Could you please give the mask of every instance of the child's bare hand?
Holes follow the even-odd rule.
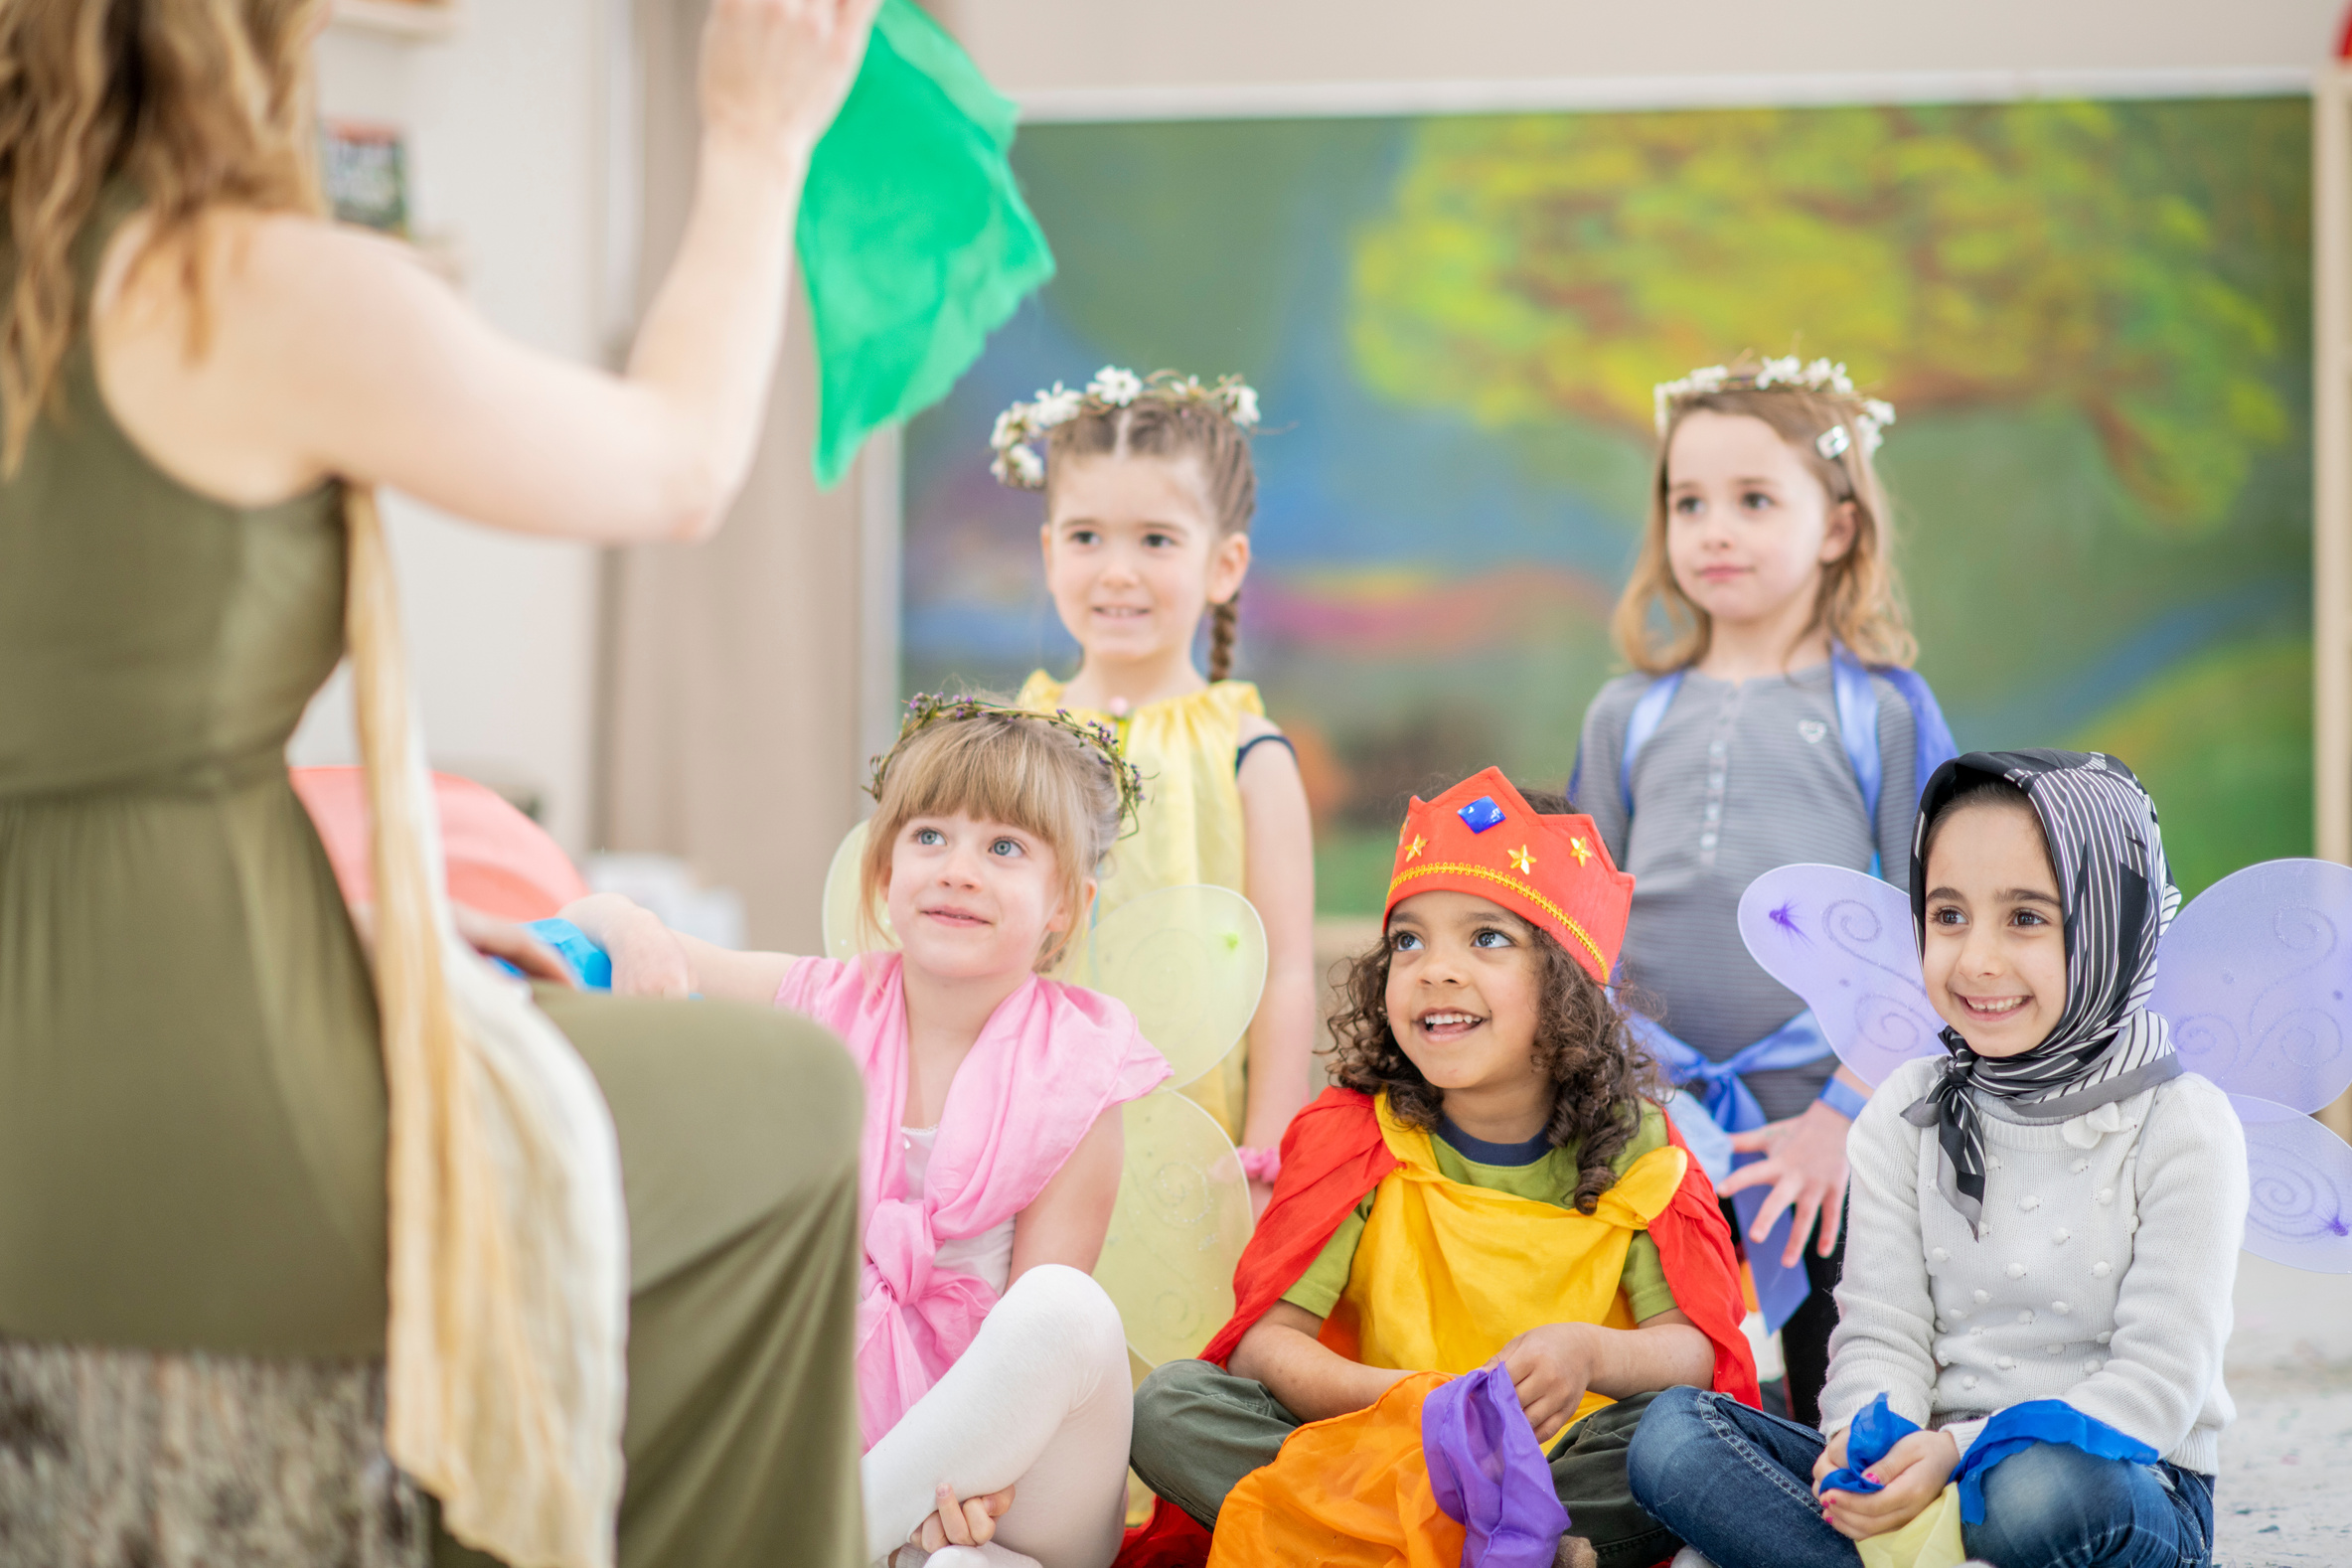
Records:
[[[1771,1188],[1748,1235],[1752,1243],[1763,1243],[1784,1209],[1794,1209],[1794,1218],[1782,1261],[1785,1267],[1795,1267],[1803,1255],[1805,1238],[1818,1227],[1817,1252],[1826,1258],[1835,1248],[1848,1174],[1846,1142],[1851,1123],[1823,1102],[1816,1101],[1798,1116],[1730,1137],[1733,1152],[1766,1156],[1733,1172],[1717,1189],[1721,1197],[1768,1183]]]
[[[1001,1490],[958,1501],[949,1486],[942,1484],[935,1489],[937,1508],[917,1529],[913,1540],[926,1553],[936,1553],[948,1545],[981,1545],[993,1539],[997,1520],[1012,1507],[1016,1489],[1011,1485]]]
[[[1593,1326],[1582,1324],[1550,1324],[1533,1329],[1509,1341],[1499,1353],[1539,1444],[1546,1444],[1568,1425],[1589,1387],[1594,1365]]]
[[[1900,1529],[1938,1500],[1960,1459],[1958,1445],[1950,1435],[1937,1431],[1918,1431],[1900,1440],[1888,1454],[1863,1474],[1883,1484],[1883,1490],[1870,1493],[1838,1490],[1820,1493],[1826,1520],[1840,1533],[1857,1540]]]
[[[651,913],[640,909],[615,922],[606,948],[612,969],[612,992],[617,996],[686,998],[698,990],[693,963],[676,934]]]
[[[1845,1466],[1850,1427],[1841,1430],[1829,1439],[1812,1470],[1812,1478],[1816,1485],[1826,1476]]]

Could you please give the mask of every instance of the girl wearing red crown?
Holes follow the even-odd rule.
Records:
[[[1355,962],[1332,1087],[1291,1125],[1273,1199],[1236,1272],[1237,1313],[1197,1360],[1164,1364],[1139,1388],[1132,1464],[1165,1501],[1122,1561],[1155,1564],[1204,1560],[1218,1564],[1288,1560],[1310,1538],[1326,1563],[1457,1561],[1465,1535],[1497,1528],[1450,1478],[1511,1469],[1549,1484],[1542,1516],[1513,1526],[1560,1560],[1635,1568],[1670,1557],[1678,1542],[1632,1499],[1624,1455],[1643,1411],[1656,1391],[1686,1383],[1756,1398],[1729,1232],[1708,1181],[1657,1105],[1652,1070],[1607,988],[1633,890],[1588,818],[1540,811],[1491,768],[1429,802],[1413,801],[1398,844],[1382,943]],[[1461,1407],[1456,1379],[1502,1414],[1482,1424],[1433,1414]],[[1457,1465],[1464,1430],[1483,1432],[1484,1451]],[[1499,1505],[1525,1513],[1529,1488],[1518,1487]]]
[[[1816,1423],[1834,1308],[1849,1130],[1871,1087],[1837,1064],[1809,1010],[1752,960],[1736,928],[1739,898],[1756,875],[1787,863],[1816,862],[1869,870],[1902,884],[1918,788],[1955,749],[1932,693],[1908,665],[1915,653],[1893,564],[1888,509],[1871,458],[1895,410],[1857,392],[1841,365],[1788,359],[1713,367],[1656,389],[1660,447],[1645,544],[1615,615],[1616,642],[1634,671],[1605,687],[1587,709],[1571,795],[1640,883],[1627,928],[1625,977],[1655,1015],[1636,1019],[1643,1043],[1682,1092],[1669,1105],[1736,1207],[1766,1331],[1781,1335],[1787,1413]]]

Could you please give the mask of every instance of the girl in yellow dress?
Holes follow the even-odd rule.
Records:
[[[1257,1207],[1271,1190],[1282,1133],[1307,1098],[1317,1012],[1314,969],[1312,830],[1304,787],[1291,744],[1265,716],[1255,685],[1228,679],[1237,626],[1237,598],[1249,565],[1255,482],[1247,431],[1257,423],[1256,393],[1233,377],[1210,387],[1163,373],[1149,379],[1108,367],[1080,392],[1057,387],[1000,416],[993,441],[1000,480],[1045,493],[1046,517],[1041,532],[1046,580],[1062,622],[1084,651],[1079,671],[1064,684],[1037,670],[1021,689],[1019,704],[1040,710],[1064,709],[1113,723],[1147,783],[1138,831],[1117,847],[1101,880],[1096,917],[1159,887],[1209,882],[1242,892],[1266,927],[1268,966],[1263,996],[1242,1047],[1185,1091],[1217,1119],[1240,1148]],[[1210,620],[1206,677],[1193,662],[1202,619]]]

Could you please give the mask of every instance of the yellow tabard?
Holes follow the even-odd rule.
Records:
[[[1134,833],[1115,845],[1101,874],[1094,913],[1098,920],[1137,896],[1165,887],[1207,882],[1246,894],[1241,801],[1234,769],[1242,716],[1264,716],[1263,705],[1254,684],[1224,680],[1190,695],[1147,704],[1120,717],[1099,710],[1072,709],[1079,716],[1113,725],[1145,781],[1145,800]],[[1246,1108],[1246,1039],[1215,1069],[1181,1090],[1218,1120],[1231,1140],[1240,1141]],[[1017,699],[1018,706],[1042,712],[1061,707],[1063,688],[1040,669],[1030,676]],[[1065,967],[1072,978],[1084,971]]]
[[[1684,1177],[1688,1156],[1676,1147],[1659,1148],[1636,1161],[1599,1199],[1593,1214],[1451,1180],[1436,1166],[1429,1135],[1395,1122],[1383,1093],[1375,1105],[1386,1146],[1402,1163],[1379,1183],[1346,1283],[1319,1337],[1329,1346],[1366,1365],[1467,1374],[1493,1357],[1511,1338],[1541,1324],[1579,1322],[1634,1327],[1619,1287],[1630,1240],[1667,1206]],[[1576,1413],[1578,1419],[1611,1400],[1588,1392]]]

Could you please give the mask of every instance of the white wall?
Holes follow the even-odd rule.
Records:
[[[471,0],[460,31],[450,41],[416,42],[336,24],[319,44],[321,106],[326,115],[392,121],[408,131],[413,221],[420,235],[455,245],[471,302],[499,327],[538,348],[583,361],[600,356],[601,7],[596,0]],[[394,496],[387,509],[429,752],[436,765],[544,791],[551,830],[575,854],[587,849],[596,560],[588,548],[531,542],[463,525]],[[315,706],[292,750],[298,763],[353,760],[348,708],[339,682]]]
[[[2344,0],[1976,0],[1960,7],[1902,0],[947,0],[942,12],[998,85],[1017,95],[1091,88],[1269,83],[2034,70],[2312,67],[2332,52]]]

